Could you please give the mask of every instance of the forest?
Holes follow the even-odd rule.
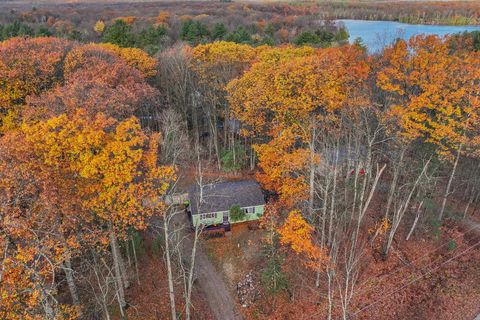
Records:
[[[230,18],[218,18],[209,3],[195,5],[174,11],[179,4],[163,3],[153,17],[127,15],[133,4],[113,4],[103,19],[84,9],[89,5],[59,7],[71,11],[66,21],[40,7],[2,20],[0,34],[0,319],[231,319],[225,314],[219,315],[204,282],[206,272],[219,273],[229,296],[235,297],[228,307],[237,319],[472,319],[480,313],[480,266],[480,33],[474,32],[443,37],[418,35],[406,41],[399,39],[380,52],[370,55],[361,41],[348,42],[348,33],[327,21],[320,23],[313,19],[312,6],[222,3],[219,8],[233,12]],[[200,225],[192,229],[184,223],[184,204],[172,201],[194,184],[201,188],[210,182],[248,178],[259,181],[267,202],[264,215],[255,229],[235,227],[230,235],[218,238]],[[252,289],[249,304],[240,294],[246,282]],[[151,11],[151,3],[138,5]],[[382,7],[368,4],[362,10]],[[351,4],[334,5],[349,10]],[[459,9],[452,3],[449,13]],[[87,22],[88,31],[79,25]]]

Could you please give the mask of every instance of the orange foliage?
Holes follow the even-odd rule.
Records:
[[[156,18],[156,24],[159,25],[168,25],[168,20],[169,22],[170,16],[171,16],[169,12],[164,10],[161,10]]]
[[[157,96],[157,91],[147,84],[140,72],[130,67],[115,55],[99,46],[90,49],[88,44],[87,48],[80,47],[73,50],[67,57],[65,65],[65,84],[54,89],[42,95],[31,97],[28,101],[29,108],[25,112],[31,112],[30,116],[39,116],[58,115],[65,112],[73,114],[80,105],[93,117],[98,111],[118,119],[126,119],[143,105],[153,104]],[[82,53],[81,58],[77,60],[73,59],[78,53]]]
[[[103,246],[109,242],[104,227],[112,223],[118,237],[124,235],[130,226],[139,229],[145,228],[149,215],[163,212],[163,202],[158,200],[166,191],[175,174],[173,168],[157,166],[157,136],[148,137],[142,132],[137,119],[133,118],[118,122],[99,114],[91,121],[81,109],[73,116],[63,115],[33,124],[23,124],[20,131],[11,131],[2,138],[0,162],[0,199],[3,205],[0,226],[12,244],[4,254],[7,258],[3,265],[3,274],[0,304],[2,312],[11,312],[23,319],[31,319],[49,299],[48,295],[54,292],[53,277],[66,259],[80,250],[80,240],[84,246],[88,242]],[[52,305],[57,319],[70,319],[75,315],[73,307]]]
[[[9,113],[14,113],[18,112],[17,108],[24,103],[27,96],[33,94],[39,94],[49,89],[61,81],[61,72],[63,61],[67,52],[71,48],[72,44],[65,40],[53,38],[38,38],[30,39],[14,38],[0,43],[0,121],[2,122],[3,117]],[[1,126],[8,126],[4,122]]]
[[[408,140],[423,138],[439,147],[438,151],[441,155],[451,158],[451,151],[458,149],[459,144],[477,149],[478,144],[477,137],[479,118],[478,86],[476,82],[480,77],[480,54],[469,52],[451,52],[447,40],[434,36],[418,36],[413,38],[409,42],[399,41],[393,46],[385,50],[384,59],[385,65],[378,74],[377,83],[382,89],[391,94],[390,98],[391,106],[388,116],[393,116],[398,122],[403,137]]]
[[[312,234],[314,230],[304,219],[299,210],[292,210],[283,225],[278,231],[280,235],[280,240],[281,244],[290,246],[293,251],[298,254],[304,255],[308,260],[306,264],[307,266],[317,270],[319,269],[319,264],[324,262],[329,256],[313,243]]]
[[[131,25],[135,22],[137,18],[134,16],[127,16],[123,17],[118,17],[113,20],[121,20],[125,22],[126,24]]]
[[[70,51],[65,60],[65,71],[66,77],[78,68],[89,65],[94,65],[96,61],[101,60],[113,63],[118,57],[125,61],[130,66],[140,71],[146,77],[150,77],[156,75],[156,61],[143,51],[136,48],[121,48],[113,44],[103,43],[105,44],[94,44],[90,44],[79,46]]]
[[[258,155],[259,165],[263,172],[258,176],[264,187],[279,194],[282,202],[290,206],[306,198],[307,185],[304,173],[307,165],[312,161],[318,161],[318,157],[310,154],[307,146],[311,138],[313,128],[320,125],[324,121],[330,121],[342,108],[363,106],[367,101],[362,92],[362,88],[369,73],[369,68],[362,53],[354,46],[326,49],[315,49],[308,47],[296,48],[287,46],[282,48],[258,48],[257,60],[243,76],[229,83],[227,89],[234,117],[244,123],[243,134],[251,136],[267,136],[271,141],[254,147]]]

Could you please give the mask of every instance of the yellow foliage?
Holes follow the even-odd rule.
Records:
[[[156,75],[157,71],[156,69],[157,65],[156,60],[148,55],[147,53],[140,49],[136,48],[123,48],[113,44],[107,43],[98,44],[108,50],[117,54],[129,65],[137,69],[143,73],[146,77],[152,77]]]
[[[94,31],[98,34],[102,34],[104,32],[105,28],[105,23],[103,21],[99,20],[95,23],[93,30],[94,28]]]

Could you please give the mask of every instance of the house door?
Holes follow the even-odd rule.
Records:
[[[227,211],[226,210],[223,214],[223,224],[229,224],[229,212]]]

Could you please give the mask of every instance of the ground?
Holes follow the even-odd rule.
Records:
[[[480,314],[480,289],[477,282],[480,277],[480,214],[475,214],[471,220],[446,219],[443,227],[430,223],[426,218],[419,226],[410,240],[394,242],[389,258],[385,261],[378,252],[378,248],[367,246],[362,261],[364,263],[352,302],[352,319],[388,320],[393,319],[425,319],[456,320],[473,319]],[[262,242],[265,233],[263,229],[250,230],[246,224],[233,225],[232,232],[223,237],[215,238],[202,237],[197,256],[197,278],[194,295],[194,319],[323,319],[327,308],[326,292],[323,279],[320,289],[315,287],[315,275],[298,262],[299,258],[285,250],[287,257],[284,268],[289,278],[290,287],[274,299],[264,294],[262,289],[255,304],[245,309],[240,305],[236,293],[236,285],[249,271],[254,273],[257,288],[261,289],[260,272],[264,265]],[[142,259],[140,274],[141,285],[135,285],[127,291],[132,305],[129,311],[133,319],[164,319],[169,312],[165,266],[162,254],[150,255]],[[179,191],[194,183],[194,169],[181,180]],[[381,207],[373,204],[366,222],[372,226]],[[396,238],[404,240],[411,222],[407,216],[403,228],[398,231]],[[231,175],[220,177],[209,171],[205,175],[209,181],[225,178],[239,178],[245,175]],[[177,296],[178,310],[182,310],[182,296]],[[339,318],[339,308],[337,304],[335,319]],[[185,220],[177,222],[185,224]]]
[[[435,232],[429,237],[423,238],[418,237],[394,245],[389,259],[385,261],[378,258],[373,249],[367,249],[365,259],[368,263],[361,274],[352,309],[356,319],[441,319],[448,320],[473,319],[480,311],[480,289],[477,284],[480,277],[480,250],[479,246],[480,232],[454,221],[447,221],[447,225],[441,231],[440,236]],[[234,291],[236,283],[247,273],[252,270],[257,273],[262,264],[261,249],[262,230],[250,231],[245,225],[233,229],[232,234],[224,238],[210,239],[205,242],[207,253],[223,275],[230,288]],[[246,319],[313,319],[325,311],[326,301],[321,288],[316,292],[312,291],[314,277],[308,275],[308,271],[298,265],[288,266],[291,281],[307,280],[304,285],[295,286],[294,299],[286,293],[277,297],[277,312],[271,312],[272,299],[262,295],[255,305],[249,308],[240,308]],[[304,310],[300,315],[298,310]],[[287,263],[294,262],[287,259]]]
[[[132,287],[127,290],[127,300],[130,306],[128,310],[128,319],[139,320],[154,320],[167,319],[170,314],[170,309],[168,293],[167,271],[161,250],[155,242],[154,238],[147,233],[144,233],[144,249],[139,261],[139,277],[140,283],[133,283]],[[215,319],[212,314],[205,296],[197,287],[193,293],[193,319],[204,320],[211,320]],[[177,311],[181,317],[184,309],[183,297],[179,294],[176,295]],[[177,293],[182,291],[177,288]]]

